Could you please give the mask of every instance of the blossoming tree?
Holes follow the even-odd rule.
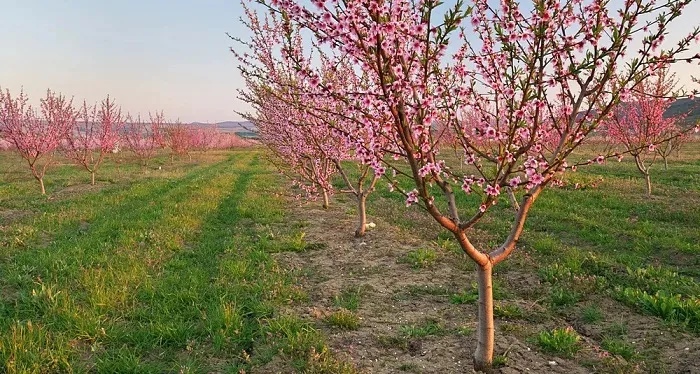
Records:
[[[355,129],[355,123],[342,112],[346,102],[311,91],[321,88],[341,86],[351,91],[359,88],[362,83],[349,64],[330,60],[322,51],[316,50],[319,57],[319,73],[306,82],[304,72],[311,72],[313,61],[303,54],[302,38],[297,29],[291,27],[278,17],[274,16],[262,21],[246,7],[248,20],[241,20],[254,33],[250,41],[236,40],[253,52],[241,54],[231,49],[241,63],[239,69],[246,82],[247,90],[240,92],[240,97],[254,107],[256,114],[243,114],[247,119],[255,124],[259,130],[261,141],[267,146],[306,183],[294,182],[312,197],[320,189],[324,199],[324,207],[328,207],[328,194],[334,191],[331,178],[338,172],[345,187],[340,191],[355,196],[358,206],[358,226],[354,233],[356,237],[364,237],[367,227],[366,202],[385,170],[376,160],[377,155],[367,150],[355,147],[355,143],[362,142],[366,144],[379,143],[379,139],[372,139],[368,136],[357,137],[348,135]],[[276,63],[274,55],[286,56],[283,64]],[[380,147],[375,147],[374,152],[380,152]],[[356,173],[350,172],[356,166]]]
[[[12,145],[11,149],[16,152],[27,162],[33,176],[40,184],[41,193],[45,194],[44,176],[53,159],[54,153],[68,133],[75,125],[77,114],[72,105],[72,100],[68,100],[63,95],[47,90],[46,97],[41,100],[40,113],[36,112],[28,103],[28,98],[22,91],[17,97],[13,97],[7,89],[4,93],[0,90],[0,134]]]
[[[164,146],[164,133],[165,118],[162,111],[159,113],[149,114],[150,122],[145,122],[139,116],[133,117],[127,114],[124,129],[122,136],[123,142],[141,161],[142,165],[146,166],[148,162],[154,155],[156,151]]]
[[[190,150],[197,144],[196,132],[190,127],[177,121],[164,127],[165,139],[167,145],[170,149],[170,155],[171,163],[174,159],[174,156],[183,156],[187,155],[191,161],[191,157]]]
[[[87,170],[91,175],[91,184],[95,185],[95,175],[106,155],[114,151],[118,144],[120,133],[124,125],[121,110],[109,96],[101,102],[99,111],[96,106],[90,108],[85,102],[79,113],[79,117],[76,125],[68,135],[64,152],[68,158],[72,159]]]
[[[638,83],[631,93],[630,100],[619,105],[607,116],[603,122],[602,127],[614,143],[623,146],[634,158],[637,169],[645,177],[647,196],[651,196],[652,188],[650,170],[659,155],[665,160],[667,154],[679,144],[683,137],[677,123],[683,119],[686,115],[663,116],[674,101],[669,97],[676,84],[673,75],[669,75],[667,71],[662,71],[655,77],[650,77]]]
[[[320,85],[319,64],[306,64],[301,48],[288,48],[276,58],[279,64],[293,64],[306,95],[316,95],[345,104],[332,114],[351,120],[354,128],[346,134],[367,165],[372,165],[377,175],[384,175],[406,199],[406,205],[417,205],[453,234],[465,253],[476,263],[479,295],[477,342],[474,360],[476,370],[489,370],[493,358],[494,333],[492,269],[514,252],[532,205],[556,176],[576,166],[566,162],[569,156],[631,90],[646,76],[655,74],[686,51],[699,34],[697,28],[668,49],[663,49],[668,27],[691,0],[672,0],[660,3],[652,0],[624,0],[617,10],[611,2],[600,0],[534,0],[524,3],[507,0],[498,2],[476,1],[468,8],[459,0],[452,8],[433,0],[413,1],[312,0],[312,8],[290,0],[259,1],[273,13],[282,15],[283,27],[300,27],[308,31],[319,48],[331,53],[331,61],[351,63],[364,84],[354,87]],[[511,187],[521,199],[508,234],[496,248],[477,248],[470,238],[470,233],[501,199],[502,189]],[[457,137],[469,168],[463,173],[441,152],[440,132],[433,131],[435,123],[441,123]],[[622,70],[629,53],[629,46],[632,40],[641,40],[641,47]],[[460,113],[473,113],[478,121],[463,121]],[[257,74],[262,79],[276,80],[274,75]],[[392,175],[382,173],[385,166]]]

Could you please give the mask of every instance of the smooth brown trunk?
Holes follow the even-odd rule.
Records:
[[[91,185],[95,185],[95,172],[93,172],[95,171],[91,172]]]
[[[489,261],[485,266],[477,265],[477,279],[479,296],[478,311],[478,317],[477,346],[474,355],[474,367],[476,371],[490,372],[492,367],[495,334],[493,308],[492,264]]]
[[[664,165],[664,170],[668,170],[668,164],[667,157],[663,157]]]
[[[362,237],[365,235],[366,225],[366,197],[362,193],[358,198],[358,205],[359,225],[355,233],[355,237]]]
[[[43,182],[43,177],[41,178],[37,178],[40,184],[41,192],[42,195],[44,195],[46,194],[45,189],[44,180]]]
[[[323,207],[324,209],[328,209],[329,207],[329,198],[328,193],[324,188],[323,190]]]
[[[647,191],[647,195],[649,198],[652,194],[652,187],[651,183],[650,174],[646,172],[645,177]]]

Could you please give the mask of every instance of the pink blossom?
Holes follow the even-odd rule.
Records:
[[[487,195],[492,196],[498,196],[500,193],[500,186],[498,185],[494,186],[490,185],[487,185],[484,190]]]
[[[510,179],[509,183],[510,187],[515,188],[519,186],[521,182],[521,180],[520,176],[513,177],[515,178]]]
[[[407,194],[406,204],[405,202],[407,208],[408,207],[417,203],[418,201],[418,191],[415,189],[411,191]]]

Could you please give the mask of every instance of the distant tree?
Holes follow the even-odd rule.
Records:
[[[276,18],[268,18],[261,22],[257,15],[247,10],[248,20],[243,20],[254,35],[250,41],[236,40],[256,52],[242,55],[232,50],[240,62],[240,69],[249,90],[239,92],[241,99],[255,108],[255,114],[243,114],[245,118],[258,128],[260,139],[295,175],[294,183],[313,197],[320,192],[324,199],[324,207],[328,207],[328,194],[335,192],[330,179],[338,172],[343,182],[342,192],[353,196],[357,205],[358,225],[355,231],[355,237],[364,237],[367,226],[366,201],[386,169],[376,161],[374,154],[386,145],[387,139],[365,133],[352,139],[347,136],[357,129],[357,124],[344,113],[347,106],[344,101],[305,92],[308,87],[342,87],[350,92],[358,92],[364,89],[362,80],[348,63],[333,61],[321,51],[317,51],[319,58],[319,72],[308,84],[300,80],[296,69],[309,72],[315,64],[300,53],[303,49],[301,34],[296,30],[284,26],[283,21]],[[295,68],[288,61],[279,65],[270,57],[279,54],[285,54],[292,49],[298,51]],[[371,151],[354,146],[357,142],[374,147]],[[261,76],[274,77],[274,84],[268,84]]]
[[[689,139],[690,134],[685,134],[683,133],[676,136],[668,135],[665,137],[670,139],[656,148],[656,153],[663,159],[664,165],[664,170],[668,170],[668,158],[675,153],[677,157],[680,157],[680,152],[683,146]]]
[[[28,97],[22,92],[14,99],[8,89],[4,93],[0,90],[0,132],[5,139],[12,144],[12,149],[22,157],[28,164],[34,178],[39,182],[42,194],[45,194],[44,177],[47,169],[53,161],[54,153],[75,123],[77,114],[72,105],[72,100],[68,100],[62,95],[48,90],[45,98],[41,100],[39,115],[28,103]]]
[[[196,127],[192,127],[192,148],[200,151],[205,152],[213,148],[215,140],[217,135],[218,129],[213,125],[206,125],[204,126]]]
[[[650,170],[660,154],[659,148],[668,146],[666,143],[680,137],[680,130],[676,124],[686,116],[680,115],[665,117],[664,114],[673,103],[673,99],[667,97],[671,95],[676,83],[673,76],[665,69],[656,75],[645,79],[639,82],[630,94],[629,100],[617,106],[604,120],[602,124],[603,129],[614,143],[622,145],[628,153],[634,157],[636,167],[644,177],[646,182],[647,195],[651,197],[652,189]]]
[[[134,117],[127,115],[124,129],[122,137],[124,143],[140,160],[142,165],[146,166],[148,162],[154,155],[157,150],[163,147],[164,141],[163,128],[166,122],[162,111],[159,113],[149,114],[150,122],[143,122],[140,116]]]
[[[73,130],[67,138],[67,145],[63,148],[66,156],[85,168],[91,175],[91,184],[95,185],[95,175],[106,155],[114,151],[118,144],[120,133],[124,125],[121,110],[109,96],[102,103],[98,111],[97,106],[90,107],[84,102],[79,114],[79,120]]]
[[[191,159],[190,151],[196,143],[196,131],[190,127],[179,122],[174,123],[165,127],[165,134],[166,142],[171,151],[170,156],[171,161],[173,161],[175,156],[182,156],[187,155]]]
[[[212,143],[212,148],[225,150],[226,149],[231,149],[251,146],[255,143],[245,139],[244,139],[234,133],[230,133],[221,131],[218,130]]]

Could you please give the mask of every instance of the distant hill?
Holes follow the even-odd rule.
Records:
[[[221,131],[232,132],[238,133],[241,132],[256,132],[257,128],[250,122],[246,121],[225,121],[223,122],[219,122],[215,124]],[[199,126],[210,126],[213,124],[198,122],[194,122],[190,125]]]
[[[664,114],[664,117],[668,117],[690,112],[689,113],[684,123],[688,125],[697,123],[700,119],[700,98],[691,99],[687,98],[683,98],[675,101]]]
[[[692,100],[688,98],[684,98],[675,101],[664,114],[665,117],[674,116],[682,113],[691,112],[683,123],[686,125],[696,124],[700,119],[700,98],[696,98]],[[242,137],[249,138],[257,138],[257,128],[250,121],[223,121],[215,124],[222,131],[229,132],[233,132]],[[199,126],[208,126],[212,124],[197,122],[193,122],[192,125]]]
[[[232,132],[240,137],[245,138],[257,138],[257,128],[251,122],[247,121],[223,121],[215,124],[220,131],[227,132]],[[190,125],[197,126],[210,126],[213,124],[197,122],[194,122]]]

